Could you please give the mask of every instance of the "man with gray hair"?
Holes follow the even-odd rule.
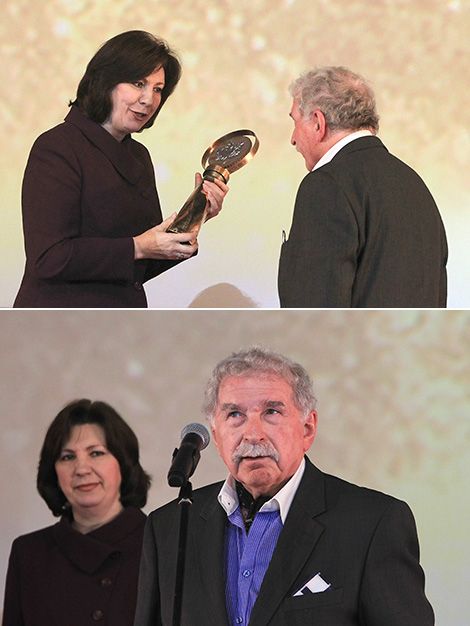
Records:
[[[424,575],[420,566],[418,540],[413,516],[407,504],[384,494],[348,483],[318,470],[305,456],[315,437],[317,418],[312,382],[302,366],[279,354],[256,346],[233,354],[217,364],[206,388],[204,411],[209,419],[214,442],[230,473],[225,481],[195,490],[189,516],[186,561],[180,622],[186,626],[286,626],[318,624],[324,626],[433,626],[433,611],[424,593]],[[144,538],[135,626],[172,626],[180,511],[176,500],[149,514]]]
[[[445,307],[447,298],[447,245],[444,227],[434,199],[423,181],[411,168],[390,154],[377,136],[379,123],[374,94],[366,80],[346,68],[333,66],[313,70],[299,77],[290,86],[293,103],[290,114],[295,124],[291,142],[303,156],[308,172],[298,190],[289,237],[283,242],[279,263],[278,288],[281,307],[322,308],[342,307],[395,308],[422,308]]]

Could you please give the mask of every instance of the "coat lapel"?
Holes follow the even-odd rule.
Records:
[[[265,576],[257,599],[253,608],[249,624],[259,626],[268,624],[273,615],[286,596],[294,591],[293,586],[302,568],[311,554],[325,528],[313,518],[326,510],[324,479],[323,474],[306,459],[306,468],[301,482],[288,514],[271,561]]]
[[[193,534],[192,539],[195,543],[195,551],[198,563],[198,571],[203,591],[201,597],[208,606],[208,611],[211,616],[211,624],[217,624],[217,626],[229,626],[225,600],[224,559],[224,537],[226,514],[216,498],[223,483],[219,483],[209,496],[205,505],[201,511],[196,530]]]
[[[79,111],[77,106],[72,106],[65,120],[75,125],[109,160],[120,174],[131,184],[137,184],[144,173],[144,167],[132,154],[129,149],[129,145],[132,140],[129,135],[121,142],[117,141],[112,135],[99,124],[87,118]]]

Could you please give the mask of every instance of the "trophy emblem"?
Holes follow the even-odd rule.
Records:
[[[239,130],[227,134],[215,141],[204,153],[201,161],[204,172],[201,184],[194,190],[177,215],[173,223],[167,232],[180,233],[192,232],[199,229],[206,217],[209,206],[208,200],[202,188],[204,180],[208,180],[212,182],[217,178],[225,183],[229,180],[230,174],[238,170],[251,160],[258,150],[259,142],[254,132],[247,130]]]

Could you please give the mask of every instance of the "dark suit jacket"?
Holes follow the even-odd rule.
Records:
[[[91,626],[98,623],[104,626],[132,626],[136,603],[138,574],[144,526],[146,517],[140,510],[129,506],[114,520],[89,534],[83,535],[73,529],[67,519],[63,518],[57,524],[18,538],[14,541],[10,557],[6,584],[3,626]]]
[[[419,548],[413,516],[406,504],[384,494],[356,486],[321,472],[307,460],[306,470],[293,501],[251,615],[250,626],[313,626],[432,626],[434,622],[433,611],[424,594],[424,576],[419,564]],[[224,533],[227,515],[216,499],[222,482],[195,491],[190,513],[182,615],[182,623],[186,626],[228,626],[224,584]],[[180,512],[175,501],[151,513],[147,521],[144,539],[135,626],[171,626]],[[306,596],[292,597],[296,590],[319,572],[333,586],[331,590]]]
[[[22,206],[26,256],[25,272],[14,307],[70,307],[77,308],[128,307],[147,307],[143,283],[174,265],[174,261],[134,260],[133,237],[160,223],[162,219],[152,163],[147,149],[128,135],[121,143],[100,125],[83,116],[77,107],[73,106],[62,124],[42,134],[35,142],[28,161],[23,182]]]
[[[331,307],[412,308],[445,307],[447,294],[446,262],[447,258],[447,242],[443,224],[435,202],[421,178],[410,168],[391,154],[376,136],[357,138],[342,148],[331,162],[308,174],[301,183],[296,199],[292,225],[288,240],[282,245],[279,268],[278,285],[281,307],[327,308]]]

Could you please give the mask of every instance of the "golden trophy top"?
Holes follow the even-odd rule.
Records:
[[[205,179],[213,174],[217,177],[222,176],[227,182],[231,173],[235,172],[242,167],[253,158],[257,151],[259,146],[259,141],[254,132],[249,130],[238,130],[227,134],[218,139],[207,149],[202,158],[202,165]]]

